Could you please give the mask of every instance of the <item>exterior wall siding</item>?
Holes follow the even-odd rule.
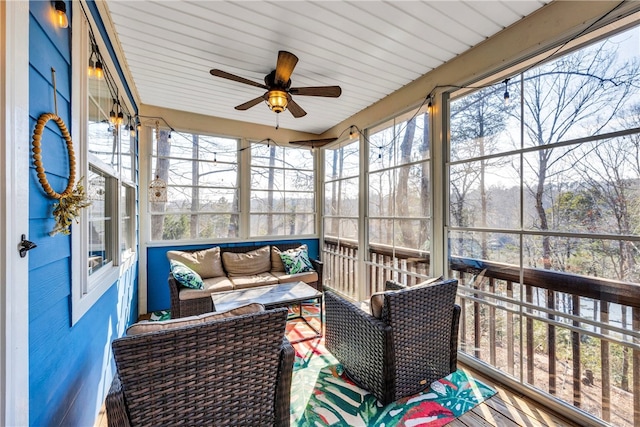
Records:
[[[29,210],[29,236],[38,246],[29,255],[29,275],[24,284],[29,287],[29,385],[30,389],[29,414],[30,424],[35,426],[54,425],[92,425],[108,391],[115,371],[110,342],[123,334],[126,327],[137,318],[137,262],[122,272],[120,278],[80,320],[71,328],[71,238],[64,235],[48,236],[54,225],[52,214],[54,200],[46,196],[37,179],[34,165],[31,161],[29,172],[30,189]],[[51,19],[51,2],[30,1],[29,43],[30,122],[33,130],[37,119],[44,112],[54,112],[54,94],[51,68],[55,68],[56,76],[58,114],[71,130],[71,28],[61,29],[54,26]],[[49,183],[59,192],[66,187],[69,164],[66,149],[56,124],[49,121],[42,140],[44,165]],[[90,4],[90,11],[100,23],[95,5]],[[72,2],[67,1],[68,16],[71,23]],[[101,27],[100,34],[106,34]]]

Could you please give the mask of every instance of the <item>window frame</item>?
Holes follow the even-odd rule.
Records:
[[[159,156],[157,152],[158,146],[157,138],[160,131],[179,134],[196,135],[200,137],[217,138],[236,142],[236,163],[230,162],[223,158],[219,159],[214,154],[214,160],[206,159],[197,159],[171,155],[159,157],[170,160],[195,162],[214,165],[223,164],[236,166],[237,182],[234,187],[220,187],[209,185],[198,186],[197,188],[233,190],[237,191],[238,196],[237,211],[218,212],[210,211],[204,212],[198,211],[197,215],[236,215],[238,219],[238,230],[235,237],[200,238],[166,239],[154,239],[152,227],[153,223],[152,218],[156,216],[169,215],[189,215],[193,214],[187,211],[177,212],[157,212],[152,209],[152,203],[147,196],[145,203],[148,216],[146,226],[149,246],[169,244],[178,244],[212,242],[219,242],[239,240],[243,238],[242,229],[242,203],[243,157],[242,138],[238,137],[219,135],[212,133],[189,131],[179,131],[162,126],[155,120],[155,128],[146,123],[143,127],[149,147],[146,168],[147,186],[155,179],[154,167]],[[167,181],[167,194],[171,187],[183,188],[190,187],[182,184],[173,186]]]
[[[76,154],[76,176],[86,177],[90,166],[100,171],[108,176],[107,185],[111,187],[109,203],[112,221],[111,242],[112,261],[90,275],[88,271],[89,249],[89,216],[88,209],[83,209],[78,222],[73,224],[71,230],[71,326],[75,325],[118,280],[122,272],[131,267],[137,260],[137,244],[134,235],[128,256],[122,256],[120,249],[121,239],[121,222],[120,189],[123,184],[134,189],[133,196],[128,198],[130,217],[130,232],[134,234],[136,227],[135,182],[134,182],[136,162],[132,142],[130,148],[132,177],[122,177],[121,159],[118,159],[118,171],[96,159],[88,150],[89,88],[85,65],[89,62],[90,29],[97,27],[91,13],[85,14],[82,9],[87,6],[74,2],[73,27],[80,30],[72,32],[72,95],[71,99],[72,137]],[[103,66],[111,71],[117,69],[109,54],[103,57]],[[109,52],[100,34],[96,30],[96,42],[101,52]],[[121,156],[120,148],[121,140],[120,129],[117,134],[117,155]],[[123,100],[128,111],[135,111],[126,96]],[[123,83],[116,77],[115,82],[119,90],[125,93]]]
[[[300,238],[313,237],[318,236],[318,220],[319,212],[317,200],[318,180],[318,170],[317,166],[318,158],[316,152],[303,148],[274,145],[275,149],[284,150],[282,154],[282,160],[276,159],[280,164],[272,166],[266,165],[254,165],[252,147],[260,145],[270,145],[263,142],[253,141],[249,141],[249,158],[247,168],[249,172],[249,179],[246,187],[247,189],[248,209],[245,234],[251,239]],[[251,208],[251,202],[254,191],[265,193],[270,192],[282,194],[286,201],[287,195],[294,194],[311,194],[310,200],[313,204],[313,210],[300,212],[300,214],[313,216],[312,220],[313,232],[304,234],[269,234],[261,235],[252,233],[251,221],[254,216],[270,215],[268,212],[253,211]],[[267,171],[270,169],[277,171],[282,171],[285,177],[288,171],[301,170],[314,173],[311,182],[313,189],[309,191],[284,188],[280,191],[267,189],[253,188],[252,171],[254,167]],[[286,150],[303,150],[311,152],[312,162],[311,169],[306,169],[288,168],[284,166]],[[271,214],[275,218],[285,217],[290,214],[284,211],[272,212]]]

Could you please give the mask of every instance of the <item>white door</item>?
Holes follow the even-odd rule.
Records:
[[[28,206],[30,146],[28,77],[29,73],[29,1],[0,1],[0,244],[0,425],[11,426],[27,426],[29,421],[28,316],[28,254],[24,258],[19,256],[18,249],[22,234],[29,235]]]

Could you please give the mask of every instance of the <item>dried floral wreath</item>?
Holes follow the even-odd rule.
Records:
[[[49,234],[52,236],[58,233],[68,235],[73,221],[79,222],[80,209],[91,205],[91,201],[88,200],[84,187],[81,183],[83,177],[75,184],[75,169],[76,163],[73,148],[73,143],[67,128],[63,120],[55,114],[51,113],[44,113],[38,118],[33,137],[33,157],[38,179],[41,185],[48,196],[58,200],[58,203],[54,205],[53,215],[56,222],[56,226]],[[67,150],[69,157],[69,178],[67,187],[61,194],[54,191],[48,182],[42,162],[41,149],[41,141],[43,129],[49,120],[53,120],[57,124],[66,143]]]

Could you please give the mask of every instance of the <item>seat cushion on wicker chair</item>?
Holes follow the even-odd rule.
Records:
[[[306,283],[312,283],[318,281],[318,275],[316,271],[298,273],[294,274],[288,274],[284,272],[276,272],[272,271],[271,273],[278,279],[279,283],[289,283],[293,282],[302,281]]]
[[[235,276],[249,276],[261,273],[269,272],[271,269],[271,257],[270,255],[271,249],[268,245],[261,248],[243,253],[225,252],[222,255],[222,261],[225,269],[230,277]]]
[[[129,327],[126,332],[128,336],[151,332],[163,331],[181,327],[203,323],[219,319],[233,317],[245,314],[255,313],[265,311],[264,305],[257,303],[251,303],[225,311],[208,313],[176,319],[172,319],[163,321],[142,321],[134,324]]]
[[[236,290],[249,288],[261,286],[277,284],[279,279],[267,271],[263,273],[261,273],[245,276],[240,276],[228,277],[233,284],[234,289]]]
[[[167,258],[170,260],[175,260],[181,262],[194,271],[199,274],[202,279],[225,276],[225,273],[222,267],[220,248],[216,246],[211,248],[198,251],[183,251],[173,250],[167,252]]]
[[[371,315],[379,319],[382,315],[382,310],[384,303],[384,295],[390,293],[399,292],[402,290],[393,290],[391,291],[377,292],[373,294],[370,299],[370,305]],[[409,287],[413,289],[417,288],[431,285],[442,281],[444,277],[440,276],[427,279],[419,284]]]
[[[209,297],[211,293],[233,290],[233,283],[225,276],[223,277],[219,277],[204,279],[203,282],[203,289],[192,289],[184,288],[180,289],[178,296],[180,300],[185,300],[196,299],[205,297]]]

